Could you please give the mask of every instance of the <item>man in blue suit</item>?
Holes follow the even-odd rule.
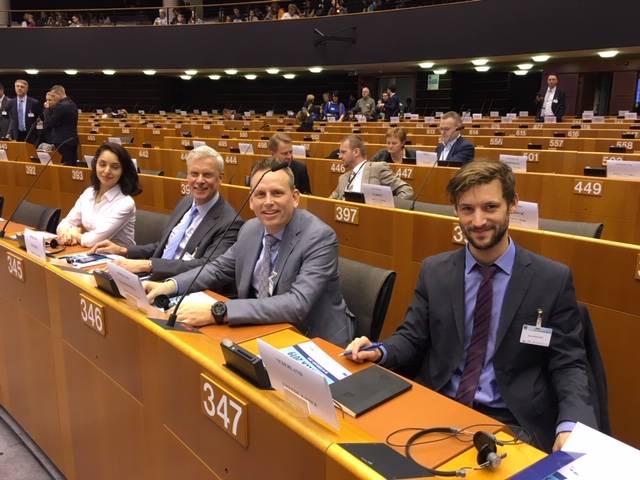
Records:
[[[441,118],[440,127],[441,136],[436,151],[439,164],[451,166],[461,166],[473,160],[475,151],[475,146],[470,142],[461,136],[461,132],[463,128],[463,123],[461,118],[456,112],[450,111],[444,114]]]
[[[391,117],[395,117],[399,116],[400,110],[400,102],[399,97],[396,92],[396,85],[391,85],[387,88],[387,92],[389,96],[388,100],[384,103],[384,113],[386,121],[390,121]]]
[[[42,115],[42,106],[38,100],[27,95],[29,89],[29,85],[27,81],[23,79],[17,79],[14,85],[16,97],[10,100],[7,109],[9,117],[9,123],[7,135],[13,140],[20,141],[26,141],[37,146],[39,134],[33,126]]]

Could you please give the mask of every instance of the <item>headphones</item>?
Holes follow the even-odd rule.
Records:
[[[457,470],[450,470],[450,471],[434,469],[421,465],[435,476],[450,477],[465,477],[467,470],[497,469],[501,463],[502,459],[506,457],[506,453],[497,454],[497,445],[513,444],[513,442],[503,442],[499,440],[491,433],[484,431],[478,431],[473,434],[473,444],[477,451],[477,467],[464,467]],[[456,436],[461,433],[465,433],[465,431],[449,427],[436,427],[434,428],[422,429],[413,434],[407,441],[405,445],[405,456],[418,464],[411,454],[411,447],[415,445],[418,439],[430,434],[438,433]]]

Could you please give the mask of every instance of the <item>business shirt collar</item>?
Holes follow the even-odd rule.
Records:
[[[199,215],[205,215],[215,204],[218,200],[220,196],[219,192],[216,192],[216,193],[210,200],[205,203],[201,205],[197,205],[194,200],[192,203],[192,208],[194,205],[197,209]]]
[[[515,252],[516,254],[515,244],[509,236],[509,244],[507,250],[493,263],[496,265],[505,273],[511,275],[515,259]],[[465,274],[469,274],[476,265],[480,266],[480,265],[470,252],[468,243],[465,249]]]
[[[103,196],[106,200],[110,202],[114,200],[118,196],[122,195],[122,191],[120,186],[121,185],[117,184],[116,185],[107,191]]]
[[[461,136],[462,135],[458,132],[455,137],[451,139],[443,145],[446,147],[451,147]]]

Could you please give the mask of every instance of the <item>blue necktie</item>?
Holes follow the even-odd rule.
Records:
[[[19,131],[24,131],[26,130],[25,123],[25,115],[24,100],[19,98],[18,103],[18,127]]]
[[[267,233],[264,238],[264,254],[261,260],[261,264],[258,269],[259,284],[258,287],[257,298],[265,298],[271,296],[272,293],[269,287],[270,282],[269,279],[271,276],[273,270],[272,259],[272,252],[277,246],[279,239]]]
[[[163,259],[174,259],[176,253],[189,227],[199,212],[197,208],[194,204],[189,212],[188,219],[177,225],[175,232],[169,239],[162,256]]]

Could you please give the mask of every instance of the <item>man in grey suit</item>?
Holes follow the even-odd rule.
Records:
[[[215,304],[186,300],[178,312],[178,320],[197,327],[211,323],[237,325],[287,322],[292,324],[308,337],[320,337],[339,345],[345,345],[353,338],[354,324],[340,290],[338,276],[338,247],[335,232],[327,225],[306,210],[297,209],[300,194],[294,186],[294,177],[288,166],[275,171],[269,170],[280,165],[275,159],[266,159],[254,165],[251,175],[251,185],[254,190],[250,198],[250,206],[257,218],[247,221],[238,234],[238,240],[228,251],[206,266],[190,291],[209,289],[215,290],[231,281],[235,281],[239,298]],[[145,286],[150,301],[160,294],[172,295],[184,293],[197,274],[197,270],[191,270],[162,283],[146,282]]]
[[[91,249],[90,253],[110,253],[120,255],[127,258],[115,262],[133,273],[149,273],[152,280],[161,280],[195,268],[205,263],[207,258],[215,259],[235,243],[238,232],[243,222],[239,219],[233,220],[237,213],[220,195],[218,189],[223,176],[224,161],[217,151],[207,146],[201,146],[190,151],[186,158],[187,168],[187,178],[190,194],[181,200],[174,210],[160,239],[154,243],[124,247],[107,240],[100,242]],[[231,227],[224,233],[232,221]]]
[[[9,119],[8,104],[10,99],[5,95],[4,86],[0,83],[0,138],[4,138],[7,134],[9,125]]]
[[[354,361],[377,361],[390,368],[410,368],[419,382],[506,424],[522,426],[532,437],[532,442],[547,451],[560,449],[577,421],[597,428],[594,410],[590,397],[586,355],[581,333],[581,324],[570,270],[564,265],[535,254],[515,245],[507,233],[510,213],[516,209],[515,177],[507,165],[493,162],[470,162],[450,180],[448,191],[457,213],[462,231],[468,241],[466,248],[433,256],[423,261],[412,303],[403,322],[392,336],[371,352],[359,350],[372,343],[365,337],[358,338],[349,346]]]
[[[394,196],[406,199],[412,199],[414,194],[413,189],[410,185],[395,175],[386,162],[371,162],[367,160],[365,144],[358,135],[349,135],[340,144],[340,156],[346,171],[338,178],[338,184],[329,198],[343,200],[345,191],[362,192],[362,184],[368,184],[385,185],[390,187]]]

